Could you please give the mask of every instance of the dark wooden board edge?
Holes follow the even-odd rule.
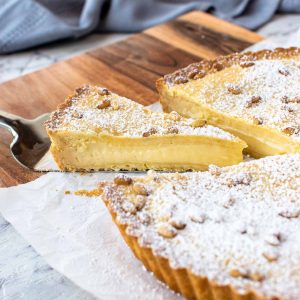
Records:
[[[259,35],[201,12],[193,12],[168,23],[154,27],[120,42],[101,48],[93,50],[62,62],[57,63],[49,67],[1,84],[0,89],[0,109],[32,118],[42,113],[53,110],[75,88],[85,83],[98,84],[105,86],[117,93],[147,105],[157,101],[158,97],[155,87],[155,80],[161,76],[199,60],[240,51],[263,38]],[[0,187],[11,186],[27,182],[39,177],[41,173],[30,171],[23,168],[14,161],[9,152],[9,146],[11,139],[9,134],[0,128]],[[223,26],[218,26],[219,21]]]

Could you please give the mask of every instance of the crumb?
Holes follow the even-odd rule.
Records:
[[[72,193],[68,190],[67,190],[63,193],[66,195],[68,195]]]
[[[74,192],[74,194],[78,196],[95,197],[99,196],[103,193],[102,192],[100,189],[86,190],[82,189],[84,190],[79,190]]]

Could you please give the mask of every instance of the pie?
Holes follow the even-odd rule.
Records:
[[[298,48],[292,48],[286,49],[278,48],[273,51],[266,50],[236,54],[218,58],[212,61],[205,60],[191,65],[172,74],[167,75],[157,81],[157,88],[160,94],[160,101],[165,112],[176,111],[185,117],[202,118],[212,125],[228,131],[244,140],[248,146],[247,150],[252,156],[257,158],[269,155],[300,152],[300,52]]]
[[[243,141],[227,132],[207,124],[202,120],[184,119],[175,112],[168,114],[160,112],[154,112],[135,102],[112,93],[104,88],[93,86],[78,88],[75,94],[68,98],[51,116],[50,120],[46,122],[46,128],[51,140],[51,151],[56,162],[62,171],[118,170],[144,170],[148,169],[167,170],[206,170],[209,164],[215,164],[221,166],[235,164],[243,160],[242,152],[246,145]]]
[[[112,183],[101,183],[99,188],[103,191],[102,197],[122,235],[139,260],[162,281],[172,289],[182,294],[186,299],[217,300],[231,299],[258,300],[276,299],[299,300],[300,290],[300,160],[299,154],[287,154],[248,161],[235,166],[223,167],[211,166],[207,172],[160,174],[150,170],[146,176],[132,178],[124,176],[117,176]]]

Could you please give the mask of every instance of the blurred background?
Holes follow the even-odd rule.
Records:
[[[218,17],[255,31],[266,36],[274,36],[297,31],[300,26],[300,0],[165,0],[18,0],[0,0],[0,83],[27,73],[47,66],[58,61],[96,47],[101,47],[127,37],[131,34],[172,19],[178,16],[193,10],[201,10],[212,14]]]

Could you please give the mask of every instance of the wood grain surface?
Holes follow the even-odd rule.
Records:
[[[54,110],[59,103],[77,87],[87,83],[104,86],[119,94],[130,98],[145,105],[148,105],[158,100],[155,84],[156,79],[165,74],[205,58],[213,58],[219,55],[224,55],[234,52],[238,52],[261,40],[262,37],[255,33],[216,18],[210,15],[200,12],[192,12],[170,22],[152,28],[112,45],[94,50],[62,62],[57,63],[49,67],[4,83],[0,85],[0,109],[29,118],[33,118],[43,113]],[[27,182],[36,178],[42,174],[24,169],[15,162],[10,155],[9,146],[11,139],[11,135],[0,128],[0,187],[10,186]]]

